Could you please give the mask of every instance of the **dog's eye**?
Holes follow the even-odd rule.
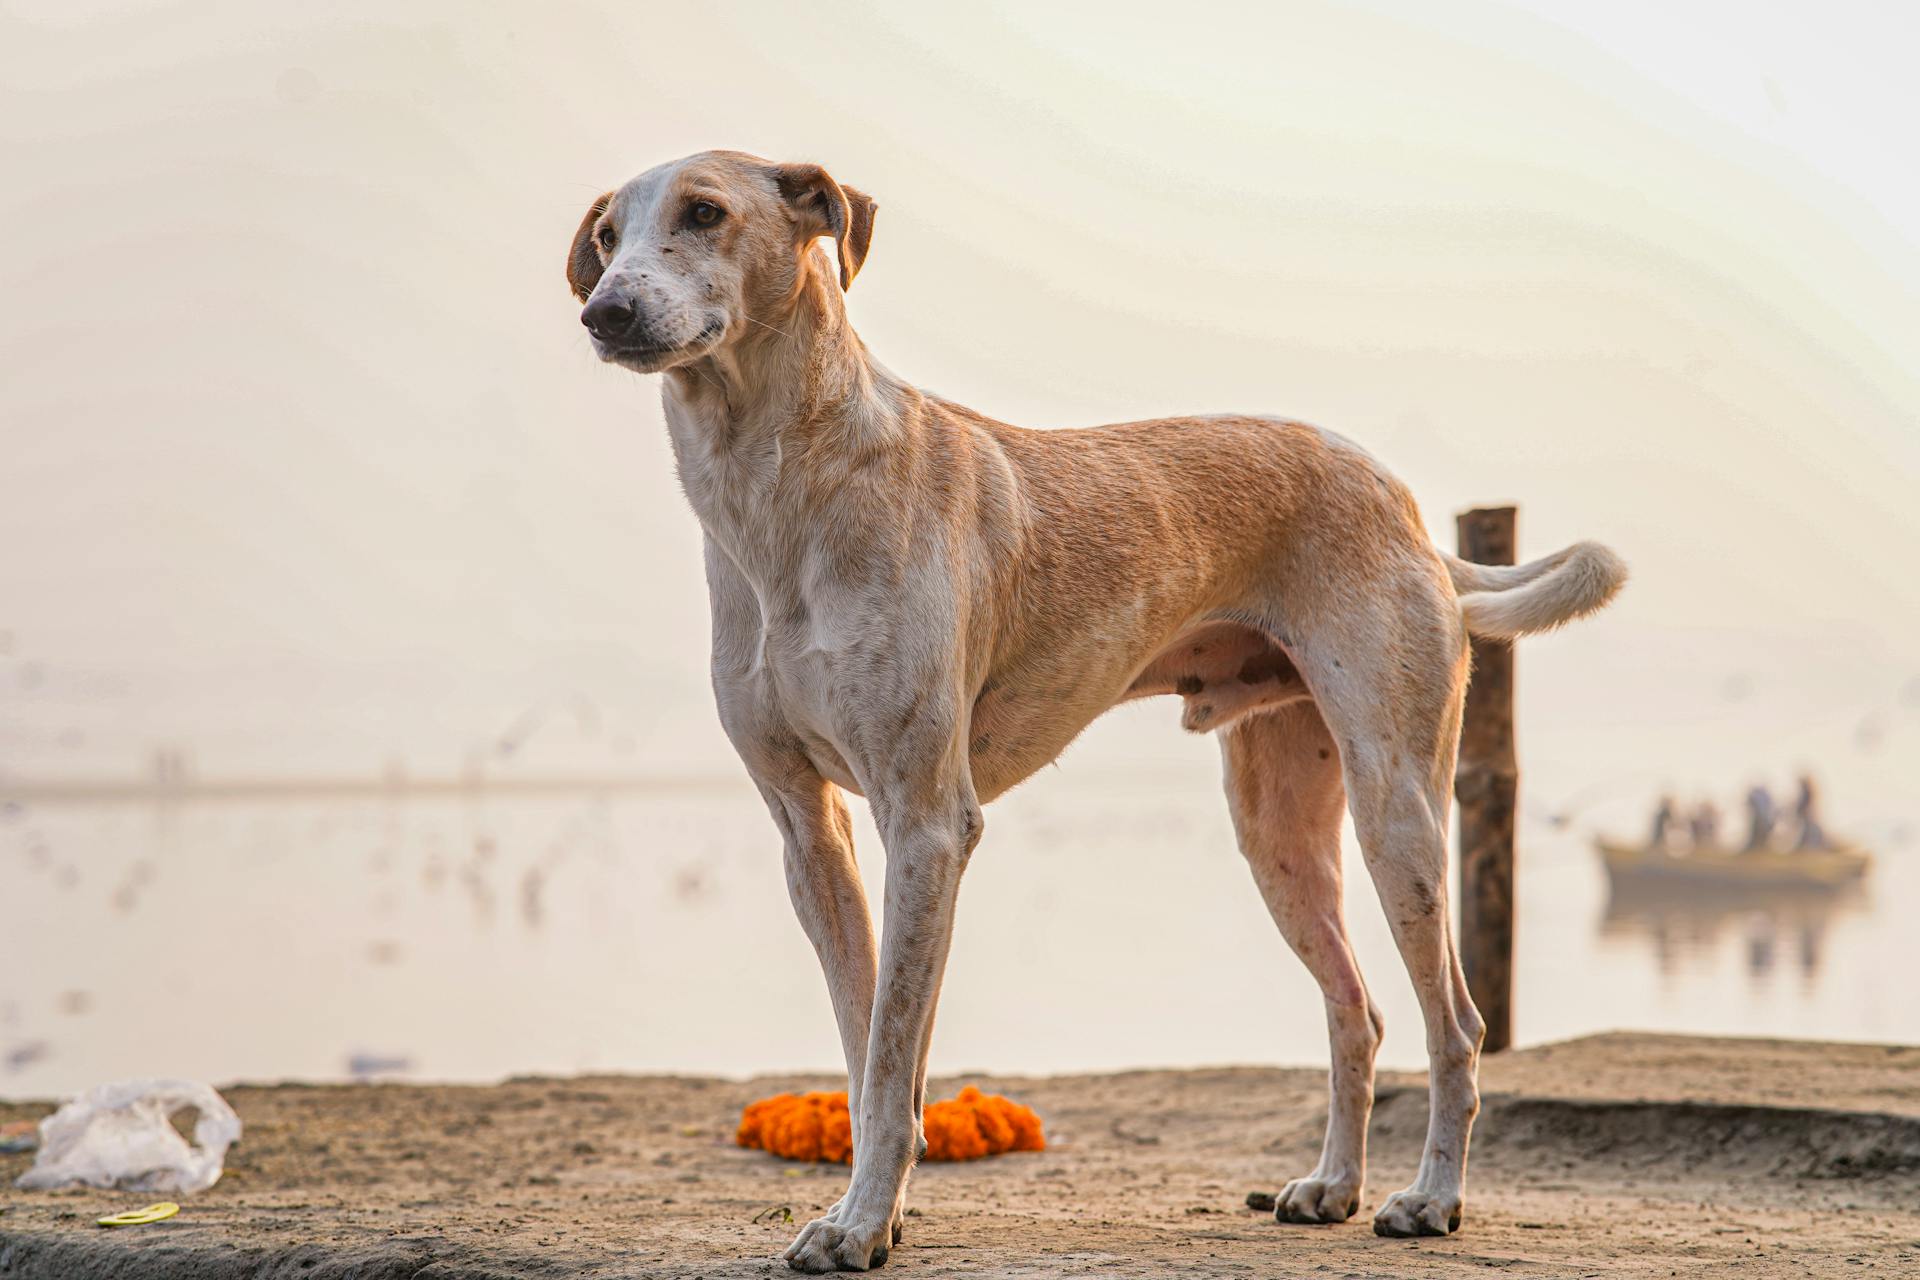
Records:
[[[688,210],[689,221],[694,225],[700,227],[710,227],[720,221],[724,216],[724,211],[718,206],[708,201],[695,201]]]
[[[600,246],[605,250],[612,251],[617,241],[617,233],[611,225],[604,224],[598,229],[597,239]]]

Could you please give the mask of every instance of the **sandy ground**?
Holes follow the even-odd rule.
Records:
[[[1339,1227],[1282,1226],[1243,1202],[1313,1164],[1325,1112],[1320,1071],[1227,1069],[1032,1079],[965,1077],[1034,1105],[1047,1120],[1051,1150],[964,1165],[933,1165],[916,1172],[905,1244],[893,1251],[887,1274],[934,1276],[1457,1276],[1495,1269],[1526,1276],[1920,1275],[1920,1049],[1612,1035],[1508,1054],[1487,1063],[1464,1230],[1447,1240],[1381,1240],[1367,1226],[1372,1207],[1412,1175],[1426,1116],[1418,1077],[1383,1077],[1374,1125],[1372,1177],[1361,1216]],[[0,1277],[346,1277],[659,1276],[752,1277],[790,1275],[776,1257],[798,1226],[840,1194],[844,1168],[792,1165],[731,1143],[742,1104],[774,1090],[832,1084],[822,1079],[595,1078],[517,1080],[498,1086],[247,1086],[224,1091],[247,1125],[222,1182],[165,1224],[105,1232],[93,1219],[154,1198],[101,1192],[27,1193],[9,1189],[31,1157],[0,1155]],[[0,1105],[0,1123],[45,1114],[47,1105]],[[936,1081],[938,1097],[963,1081]]]

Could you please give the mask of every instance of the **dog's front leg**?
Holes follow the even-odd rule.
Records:
[[[829,990],[847,1064],[849,1104],[855,1150],[860,1145],[859,1110],[875,989],[876,947],[869,908],[855,858],[850,815],[837,787],[821,778],[804,759],[788,759],[757,783],[783,836],[786,877],[794,910],[820,961]],[[842,1205],[836,1204],[829,1216],[837,1216]]]
[[[879,975],[860,1101],[859,1138],[851,1186],[837,1213],[811,1222],[783,1255],[794,1268],[805,1271],[864,1270],[885,1262],[911,1167],[924,1147],[917,1095],[923,1045],[928,1035],[951,938],[957,893],[964,866],[984,826],[969,780],[963,777],[873,797],[888,859]]]

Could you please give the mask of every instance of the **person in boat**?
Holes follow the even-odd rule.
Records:
[[[1766,852],[1771,844],[1778,820],[1778,810],[1771,794],[1764,784],[1757,784],[1749,789],[1745,798],[1750,832],[1742,853]]]
[[[1679,825],[1676,805],[1671,795],[1663,795],[1658,802],[1653,818],[1649,841],[1649,849],[1663,852],[1670,851],[1673,843],[1673,838]]]
[[[1695,852],[1715,850],[1719,844],[1720,810],[1711,800],[1702,800],[1694,809],[1689,818],[1689,831],[1692,848]]]
[[[1795,845],[1796,851],[1820,850],[1827,847],[1828,842],[1819,814],[1818,788],[1810,774],[1802,774],[1799,780],[1794,812],[1798,828],[1798,834]]]

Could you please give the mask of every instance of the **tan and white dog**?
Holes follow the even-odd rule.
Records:
[[[721,720],[782,832],[790,897],[825,970],[846,1059],[856,1158],[846,1196],[801,1231],[784,1256],[798,1270],[868,1269],[899,1239],[908,1174],[920,1151],[928,1046],[963,872],[983,830],[982,807],[1051,761],[1094,719],[1121,701],[1166,693],[1183,698],[1186,729],[1221,732],[1226,791],[1240,845],[1277,926],[1322,987],[1331,1040],[1331,1113],[1320,1163],[1279,1195],[1282,1222],[1341,1222],[1360,1206],[1380,1019],[1348,944],[1342,900],[1340,830],[1347,809],[1423,1010],[1430,1065],[1430,1124],[1417,1178],[1378,1208],[1375,1231],[1398,1236],[1450,1233],[1460,1222],[1482,1023],[1469,999],[1448,924],[1447,829],[1470,635],[1513,638],[1598,610],[1624,582],[1624,565],[1591,542],[1517,568],[1475,567],[1434,548],[1407,489],[1358,446],[1306,424],[1256,416],[1185,417],[1069,431],[1014,428],[905,383],[874,360],[849,323],[842,297],[869,253],[875,202],[817,167],[712,151],[654,168],[592,203],[569,249],[567,275],[600,358],[636,371],[664,373],[663,400],[681,481],[703,528],[712,614],[712,679]],[[877,950],[841,789],[867,797],[886,848],[884,924]]]

